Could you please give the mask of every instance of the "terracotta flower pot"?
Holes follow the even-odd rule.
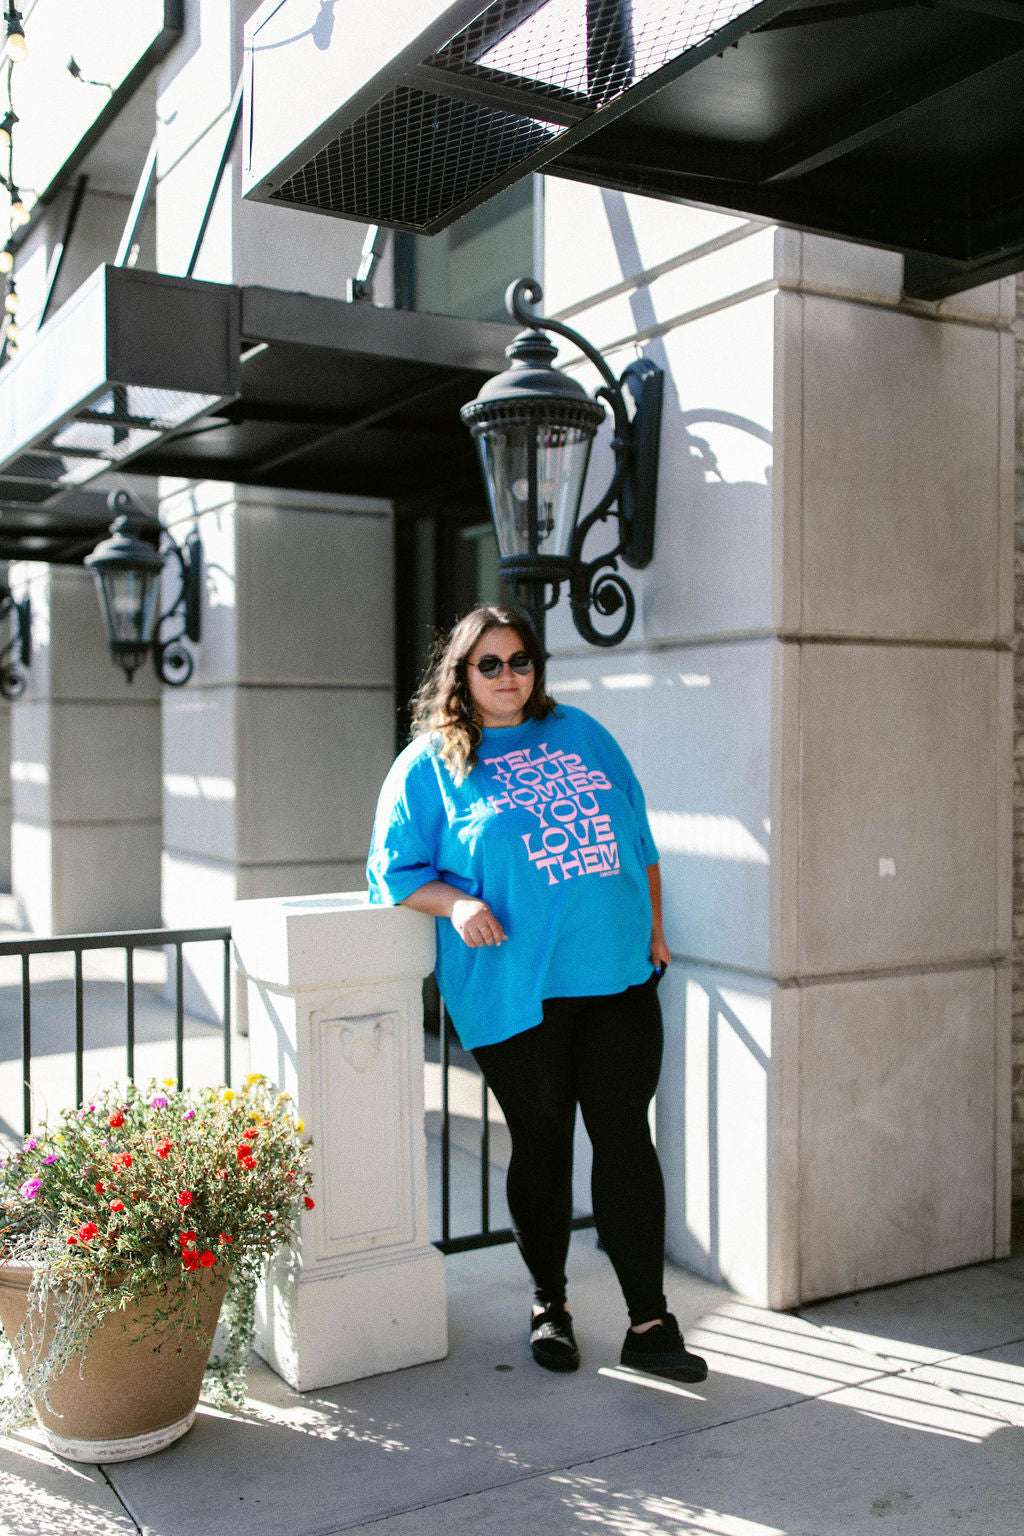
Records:
[[[132,1459],[161,1450],[187,1432],[194,1420],[210,1345],[201,1346],[193,1331],[168,1332],[159,1353],[154,1353],[153,1339],[130,1342],[139,1332],[139,1319],[160,1303],[160,1292],[153,1292],[133,1308],[109,1314],[91,1338],[81,1367],[77,1359],[49,1383],[49,1409],[34,1395],[35,1414],[51,1449],[66,1459],[88,1462],[111,1462]],[[33,1270],[26,1265],[0,1264],[0,1320],[12,1345],[25,1319]],[[211,1279],[212,1271],[194,1277],[204,1291],[200,1314],[204,1331],[212,1339],[227,1283],[226,1273]],[[25,1352],[19,1351],[19,1364],[24,1365]]]

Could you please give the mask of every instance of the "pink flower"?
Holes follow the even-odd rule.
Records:
[[[150,1107],[155,1109],[167,1107],[168,1101],[165,1095],[155,1095],[150,1101]]]
[[[37,1141],[33,1138],[30,1138],[25,1141],[23,1149],[25,1151],[31,1151],[36,1149],[38,1145]]]
[[[188,1109],[183,1116],[184,1121],[190,1121],[195,1118],[196,1113],[195,1109]]]
[[[45,1156],[42,1160],[44,1165],[52,1165],[57,1159],[57,1154],[52,1153]]]
[[[37,1197],[42,1187],[42,1180],[38,1177],[27,1180],[19,1186],[19,1192],[26,1201],[32,1201]]]

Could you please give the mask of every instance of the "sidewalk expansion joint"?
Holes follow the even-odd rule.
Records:
[[[99,1463],[98,1469],[114,1497],[134,1529],[140,1536],[144,1536],[143,1527],[138,1523],[116,1487],[110,1477],[105,1464]]]

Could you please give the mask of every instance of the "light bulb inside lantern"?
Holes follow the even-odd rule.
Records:
[[[20,339],[20,327],[12,320],[8,325],[6,334],[8,341],[17,343]]]
[[[14,268],[14,258],[13,253],[9,248],[5,247],[0,250],[0,274],[5,275],[9,274]]]
[[[8,111],[0,122],[0,149],[10,149],[12,138],[13,126],[18,120],[12,111]]]
[[[7,293],[4,300],[4,307],[7,312],[12,315],[16,313],[20,303],[19,296],[12,287]]]

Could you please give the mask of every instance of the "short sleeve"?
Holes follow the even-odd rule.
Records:
[[[431,812],[421,760],[408,761],[407,754],[402,754],[387,775],[379,796],[366,872],[370,900],[373,904],[398,905],[422,885],[440,878],[435,862],[436,854],[430,830],[436,819]]]

